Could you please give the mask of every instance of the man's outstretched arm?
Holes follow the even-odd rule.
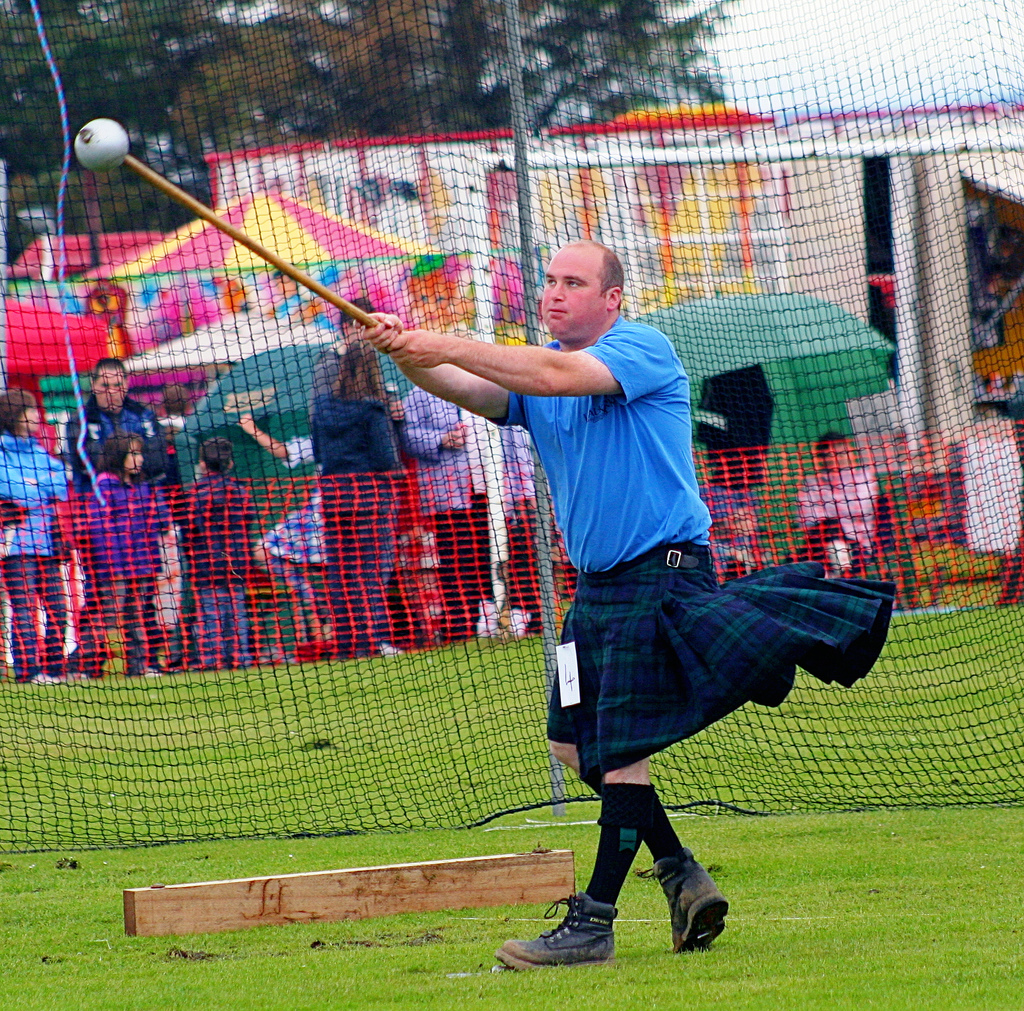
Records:
[[[424,330],[402,331],[395,317],[385,317],[378,328],[364,331],[366,338],[379,350],[390,355],[411,380],[428,391],[488,417],[501,417],[507,413],[508,392],[534,396],[575,396],[614,395],[623,391],[608,368],[592,355],[528,346],[511,346],[472,341]]]
[[[401,370],[414,384],[430,393],[484,417],[491,418],[501,418],[508,414],[508,391],[494,383],[476,376],[453,365],[444,364],[430,368],[421,368],[399,361],[396,356],[395,362]]]

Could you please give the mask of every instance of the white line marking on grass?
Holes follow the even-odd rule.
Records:
[[[553,823],[533,822],[525,825],[503,826],[493,826],[484,828],[484,832],[497,831],[505,831],[528,830],[538,828],[592,825],[597,825],[597,820],[591,821],[582,821]]]
[[[458,919],[467,920],[502,923],[513,922],[536,922],[538,923],[549,922],[554,918],[522,918],[500,917],[496,918],[488,917],[471,917],[458,917]],[[660,923],[664,922],[663,920],[643,919],[628,919],[617,917],[615,923]]]
[[[862,914],[842,917],[834,916],[733,916],[730,912],[729,922],[749,922],[770,920],[774,923],[819,920],[857,920],[872,919],[872,914]],[[475,916],[460,916],[456,920],[475,920],[485,923],[550,923],[551,919],[544,917],[516,916],[503,917]],[[623,917],[616,917],[615,923],[665,923],[665,920],[628,920]],[[938,913],[914,913],[913,916],[942,916]],[[891,913],[878,913],[873,916],[891,916]]]
[[[521,831],[538,828],[564,827],[575,826],[586,826],[598,824],[597,820],[550,822],[527,819],[525,825],[503,825],[486,827],[482,830],[486,832],[499,831]],[[682,811],[684,812],[667,812],[669,818],[695,818],[706,817],[706,815],[696,812]],[[717,806],[714,813],[719,813]]]

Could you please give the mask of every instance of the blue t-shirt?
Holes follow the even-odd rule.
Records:
[[[667,337],[657,329],[621,318],[586,352],[604,362],[623,389],[622,395],[579,397],[537,397],[510,393],[507,423],[521,425],[531,433],[551,484],[556,517],[572,562],[583,571],[603,571],[662,544],[690,541],[707,543],[710,514],[700,497],[692,458],[689,380]],[[558,350],[558,341],[547,345]]]

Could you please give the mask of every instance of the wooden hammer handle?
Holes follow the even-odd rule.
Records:
[[[170,197],[259,256],[283,273],[321,297],[364,326],[375,327],[379,322],[361,309],[353,305],[222,218],[200,202],[131,155],[125,155],[124,164],[139,176]]]

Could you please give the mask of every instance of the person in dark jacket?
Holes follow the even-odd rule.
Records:
[[[96,493],[83,497],[82,538],[86,565],[88,590],[79,633],[83,673],[93,677],[102,676],[104,664],[109,657],[106,633],[119,628],[124,644],[125,675],[154,677],[162,675],[157,659],[160,643],[153,637],[150,616],[156,577],[161,567],[161,542],[172,526],[171,515],[159,489],[140,479],[143,466],[143,442],[139,436],[118,434],[107,440],[99,457]]]
[[[314,399],[311,423],[314,456],[321,469],[322,504],[325,530],[325,567],[337,652],[342,658],[394,653],[386,600],[386,588],[394,567],[397,502],[396,476],[401,467],[394,425],[388,407],[388,397],[377,355],[367,344],[352,344],[340,357],[332,395]]]
[[[489,514],[483,458],[489,451],[482,420],[477,426],[464,416],[457,406],[416,387],[405,399],[406,421],[401,434],[405,450],[417,460],[416,473],[422,513],[432,525],[437,544],[439,588],[444,602],[443,644],[469,640],[476,634],[482,608],[494,610],[491,582],[491,564],[489,538]]]
[[[97,473],[103,448],[107,441],[116,435],[137,435],[142,441],[142,459],[141,478],[147,482],[162,479],[167,468],[166,437],[153,412],[143,404],[128,397],[128,377],[123,363],[114,357],[99,360],[92,374],[92,392],[84,407],[86,425],[84,450]],[[77,448],[81,427],[77,414],[69,422],[66,429],[65,457],[72,470],[75,488],[79,492],[92,490],[92,480]]]
[[[4,528],[0,577],[10,608],[10,635],[15,681],[37,684],[60,684],[65,678],[65,628],[67,620],[67,602],[58,553],[58,535],[55,502],[68,499],[68,482],[63,463],[51,456],[40,442],[41,418],[35,399],[25,390],[12,390],[0,396],[0,499],[22,506],[21,520]],[[40,635],[39,612],[45,616],[45,631]]]
[[[198,613],[197,653],[200,667],[207,669],[250,667],[254,661],[250,646],[250,627],[246,602],[246,589],[253,560],[251,530],[257,519],[255,503],[248,488],[229,474],[234,465],[232,445],[225,437],[206,439],[200,447],[199,479],[194,486],[187,509],[184,531]]]

